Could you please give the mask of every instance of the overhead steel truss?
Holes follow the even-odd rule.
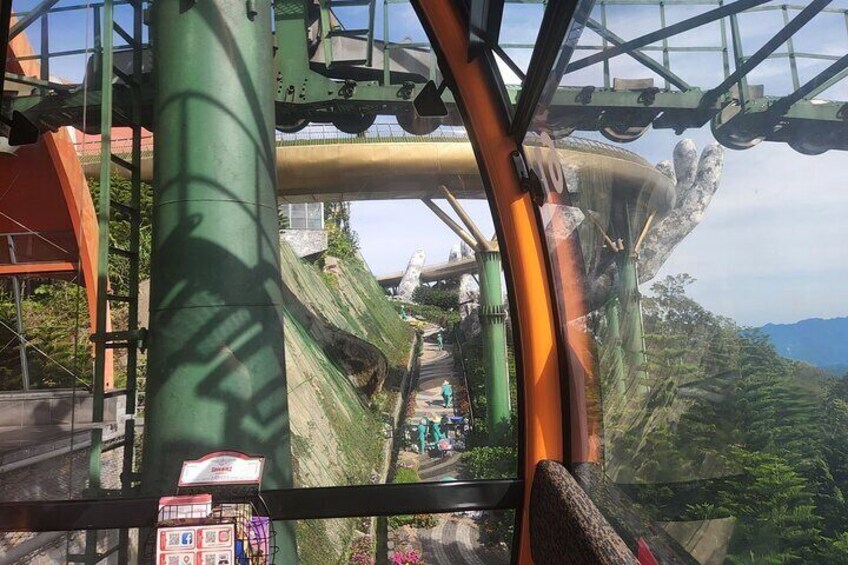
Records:
[[[802,153],[815,154],[831,149],[848,149],[848,102],[839,100],[819,100],[819,96],[848,76],[848,59],[831,48],[841,45],[848,54],[848,9],[833,7],[833,0],[816,0],[800,5],[763,0],[596,0],[590,16],[583,23],[601,42],[592,45],[587,33],[577,46],[551,103],[551,122],[562,136],[572,131],[599,131],[613,141],[626,142],[639,138],[649,127],[679,131],[709,125],[720,143],[741,150],[765,140],[785,142]],[[395,41],[390,31],[391,11],[409,0],[384,0],[382,30],[375,20],[380,6],[375,0],[275,0],[275,20],[277,35],[277,120],[282,131],[295,131],[312,122],[334,123],[340,130],[356,133],[369,127],[377,115],[394,115],[408,132],[425,135],[443,123],[459,123],[455,110],[442,119],[416,117],[411,102],[428,80],[442,80],[435,57],[426,42]],[[474,56],[491,49],[524,81],[504,88],[517,116],[516,135],[526,128],[528,103],[522,104],[522,92],[532,92],[541,79],[539,65],[531,65],[526,77],[509,56],[518,49],[534,47],[498,42],[504,4],[503,0],[470,0],[469,29]],[[45,129],[67,124],[80,125],[84,95],[90,109],[98,105],[100,94],[93,86],[85,95],[81,89],[52,88],[46,76],[39,77],[46,83],[32,96],[19,96],[13,104]],[[830,47],[814,54],[796,50],[792,38],[807,25],[822,18],[843,18],[847,36],[829,39]],[[751,54],[743,53],[740,16],[775,11],[783,15],[784,27]],[[723,72],[714,84],[692,84],[684,78],[686,62],[673,67],[672,55],[714,53],[721,58]],[[767,89],[747,84],[752,73],[768,60],[785,60],[794,91],[782,96],[770,95]],[[636,6],[657,12],[657,29],[635,38],[623,39],[625,31],[609,24],[616,11]],[[647,80],[615,80],[609,63],[619,57],[629,58],[645,69]],[[708,26],[718,23],[720,31],[710,44],[675,46],[673,40],[695,30],[716,34]],[[143,54],[142,115],[145,125],[150,127],[150,56]],[[114,104],[119,114],[130,115],[130,83],[117,75]],[[805,82],[801,80],[800,61],[830,61],[830,65]],[[573,84],[570,75],[600,65],[598,84]],[[695,15],[668,25],[669,9],[682,6],[697,11]],[[550,17],[544,27],[549,36],[563,35],[567,20]],[[547,13],[572,13],[577,2],[548,2]],[[128,47],[115,49],[117,70],[131,58]],[[48,0],[38,6],[48,12],[68,9]],[[11,33],[18,33],[21,23],[37,19],[33,13],[22,15]],[[75,54],[81,50],[49,53],[50,57]],[[451,110],[453,106],[449,90],[443,97]],[[353,21],[358,25],[345,28],[344,21]],[[6,81],[24,80],[7,74]],[[45,59],[44,52],[29,57]],[[116,115],[116,125],[122,125],[121,116]],[[525,0],[521,3],[538,3],[542,0]]]

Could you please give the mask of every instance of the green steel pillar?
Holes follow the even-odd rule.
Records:
[[[480,267],[480,304],[479,311],[484,347],[484,362],[486,378],[487,416],[490,440],[493,444],[502,442],[510,417],[509,387],[506,346],[505,317],[501,280],[501,257],[499,251],[477,251],[477,256]]]
[[[618,301],[616,297],[612,297],[607,302],[605,306],[605,315],[607,323],[608,341],[612,351],[612,383],[618,395],[623,396],[625,392],[625,363],[622,346],[620,323],[620,311],[618,305]]]
[[[641,306],[641,297],[639,292],[635,258],[630,251],[632,247],[631,242],[627,242],[627,248],[619,253],[618,301],[620,305],[622,325],[621,332],[621,346],[623,350],[628,373],[634,379],[640,392],[645,390],[647,374],[646,367],[647,361],[643,330]],[[627,383],[628,390],[632,383]]]
[[[265,457],[263,489],[292,487],[290,436],[283,346],[282,303],[275,178],[274,117],[274,77],[270,9],[260,2],[237,2],[230,0],[158,0],[153,4],[152,29],[155,61],[155,165],[149,349],[142,479],[143,493],[174,492],[182,462],[218,450],[236,450]],[[293,523],[277,524],[278,562],[295,563],[297,558]]]

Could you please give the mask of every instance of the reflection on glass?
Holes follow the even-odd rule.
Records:
[[[480,511],[449,514],[433,514],[401,515],[377,518],[363,518],[348,544],[348,549],[342,562],[354,565],[368,565],[386,558],[388,563],[401,565],[446,564],[468,565],[482,563],[496,565],[508,563],[512,538],[501,531],[511,526],[514,520],[512,511]],[[336,545],[336,520],[305,520],[298,522],[298,533],[310,540],[321,540],[321,543],[305,543],[299,547],[299,555],[303,563],[322,563],[336,558],[338,548],[346,544]]]
[[[846,83],[833,65],[846,51],[844,23],[829,8],[768,6],[708,20],[708,8],[633,4],[611,1],[598,3],[565,73],[553,71],[548,83],[565,85],[541,100],[524,148],[546,196],[540,208],[569,358],[572,406],[586,430],[572,430],[572,458],[576,477],[634,552],[643,544],[660,562],[741,563],[840,563],[848,560],[845,457],[846,346],[841,334],[847,312],[842,295],[828,289],[845,275],[848,263],[830,239],[847,235],[841,217],[848,203],[839,187],[844,184],[844,128],[837,134],[822,114],[801,124],[790,117],[807,108],[844,104]],[[827,56],[822,65],[799,64],[798,41],[816,29]],[[685,102],[672,109],[662,105],[690,97],[702,109],[715,103],[715,110],[689,122]],[[760,99],[777,101],[763,116],[783,114],[782,122],[756,121]],[[666,31],[640,46],[614,50],[622,42]],[[691,139],[677,140],[662,128],[691,129]],[[597,140],[600,135],[612,142],[632,142],[632,152]],[[787,35],[770,48],[768,42],[785,26]],[[568,136],[577,130],[592,131],[586,140]],[[715,142],[750,151],[727,153]]]
[[[351,531],[345,523],[352,520],[302,520],[297,522],[299,562],[307,564],[339,563],[347,565],[372,565],[376,562],[387,562],[393,565],[449,564],[454,565],[499,565],[509,563],[511,538],[500,544],[490,543],[500,525],[513,523],[512,511],[479,511],[448,514],[420,514],[412,516],[366,517],[354,519],[355,527]],[[157,531],[132,529],[125,532],[114,530],[98,531],[96,535],[83,531],[52,532],[35,534],[26,532],[0,534],[0,552],[13,563],[64,563],[84,553],[86,544],[95,543],[100,553],[119,547],[101,562],[134,565],[154,562],[158,546],[161,554],[177,554],[162,549]],[[267,546],[262,542],[264,533],[247,539],[252,553],[246,554],[242,544],[232,544],[233,553],[248,563],[260,563],[259,552],[274,554],[274,535],[272,531]],[[256,528],[248,524],[237,526],[241,521],[237,515],[227,510],[215,521],[235,527],[236,537],[247,536]],[[197,533],[197,528],[209,529],[209,521],[183,521],[183,531]],[[190,554],[199,553],[197,540],[192,539]],[[290,563],[284,556],[276,554],[275,563]],[[180,528],[170,524],[171,531],[181,532]],[[189,540],[173,539],[178,544]]]

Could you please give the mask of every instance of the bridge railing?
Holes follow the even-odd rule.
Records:
[[[443,125],[427,136],[418,136],[406,132],[396,123],[376,123],[360,135],[345,134],[331,124],[313,124],[296,133],[278,133],[275,142],[277,146],[368,143],[422,143],[468,141],[468,136],[464,127]],[[101,144],[99,136],[82,136],[81,140],[74,143],[77,153],[84,164],[99,161]],[[117,135],[111,141],[113,153],[120,156],[131,154],[131,138]],[[153,154],[153,133],[142,136],[142,156],[146,157]]]
[[[409,143],[443,141],[449,142],[464,141],[468,139],[466,129],[460,126],[442,125],[431,133],[425,136],[414,135],[403,130],[401,126],[394,122],[377,122],[360,134],[347,134],[339,130],[331,124],[312,124],[295,133],[278,133],[276,141],[277,146],[352,143],[387,142]]]

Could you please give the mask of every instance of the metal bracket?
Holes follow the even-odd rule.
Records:
[[[653,105],[656,99],[656,95],[662,90],[657,87],[651,87],[644,90],[639,96],[637,100],[642,104],[646,106]]]
[[[249,20],[253,21],[258,14],[259,13],[256,4],[256,0],[246,0],[246,10],[247,16]]]
[[[409,81],[405,81],[397,93],[397,97],[406,100],[410,100],[414,91],[415,87],[415,83]]]
[[[585,105],[591,103],[592,96],[596,88],[595,86],[586,86],[580,90],[575,99],[578,102]]]
[[[545,202],[545,197],[542,185],[535,171],[527,167],[526,161],[520,151],[513,151],[511,155],[513,166],[518,177],[519,183],[523,191],[529,193],[534,204],[540,206]]]
[[[530,177],[528,168],[521,152],[515,150],[511,154],[513,165],[519,179],[519,183],[524,191],[528,192],[530,188]]]
[[[146,348],[145,342],[148,334],[147,328],[139,328],[139,330],[106,332],[101,334],[95,333],[90,336],[90,341],[94,343],[104,343],[108,345],[116,343],[124,343],[129,344],[135,342],[140,351],[144,352]]]
[[[344,83],[339,90],[339,95],[346,99],[352,98],[355,92],[358,83],[354,80],[348,79],[343,82]]]

